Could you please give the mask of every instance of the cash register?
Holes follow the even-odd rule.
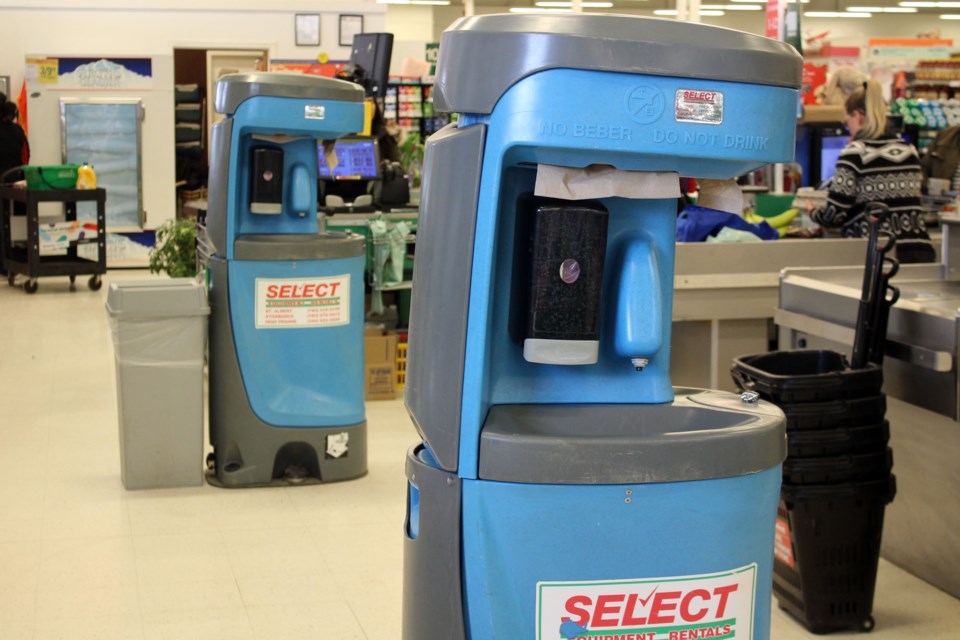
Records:
[[[318,159],[319,198],[321,210],[328,214],[345,213],[369,213],[375,211],[373,192],[374,182],[382,178],[378,148],[376,139],[368,136],[353,136],[337,140],[333,151],[336,161],[327,154],[322,143],[318,143]]]

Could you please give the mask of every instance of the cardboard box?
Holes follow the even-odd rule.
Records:
[[[802,124],[815,123],[831,123],[844,124],[846,115],[843,105],[805,105],[803,108]]]
[[[396,384],[397,380],[396,361],[397,335],[377,329],[368,329],[365,334],[364,356],[365,366],[365,400],[391,400],[396,398]]]

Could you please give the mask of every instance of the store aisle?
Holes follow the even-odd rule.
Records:
[[[370,473],[362,479],[338,484],[277,489],[223,490],[206,486],[189,489],[125,492],[120,483],[113,353],[104,303],[107,287],[96,294],[82,287],[72,294],[65,279],[43,279],[35,296],[0,284],[0,639],[5,640],[51,639],[148,640],[316,638],[326,640],[398,640],[399,634],[402,560],[400,539],[405,506],[404,453],[418,439],[400,401],[368,403]],[[898,638],[953,639],[960,624],[960,602],[883,561],[875,607],[876,629],[869,637],[879,640]],[[814,638],[784,614],[775,611],[772,637],[777,640]],[[105,281],[151,277],[142,272],[110,272]]]

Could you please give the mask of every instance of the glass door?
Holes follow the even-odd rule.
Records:
[[[145,220],[142,203],[142,131],[143,107],[140,99],[105,98],[83,99],[63,98],[60,102],[63,161],[67,164],[81,164],[85,162],[93,166],[97,177],[97,186],[106,189],[106,227],[110,233],[142,231]],[[95,203],[78,203],[78,219],[96,219]]]

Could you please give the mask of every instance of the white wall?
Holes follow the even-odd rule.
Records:
[[[408,6],[388,5],[385,21],[385,31],[394,34],[394,44],[391,61],[390,75],[401,75],[401,70],[404,58],[410,58],[422,61],[425,57],[425,46],[427,42],[433,42],[434,30],[434,14],[432,6]]]
[[[315,59],[320,52],[326,52],[332,61],[349,58],[349,48],[338,45],[339,14],[364,14],[364,31],[384,32],[386,9],[371,0],[275,0],[271,5],[257,0],[84,0],[29,0],[29,7],[21,0],[0,0],[0,75],[10,75],[13,95],[20,91],[27,54],[59,55],[150,56],[172,56],[174,47],[266,48],[274,59]],[[170,142],[169,156],[156,164],[154,171],[144,174],[144,195],[150,197],[147,226],[152,228],[175,214],[173,103],[172,99],[151,110],[146,120],[168,131],[150,131],[153,137],[167,136]],[[294,14],[299,13],[321,13],[321,45],[317,47],[297,47],[294,38]],[[58,122],[38,122],[31,118],[30,127],[60,127]],[[35,163],[60,163],[60,158],[34,157]],[[172,92],[172,78],[169,87],[154,87]]]

